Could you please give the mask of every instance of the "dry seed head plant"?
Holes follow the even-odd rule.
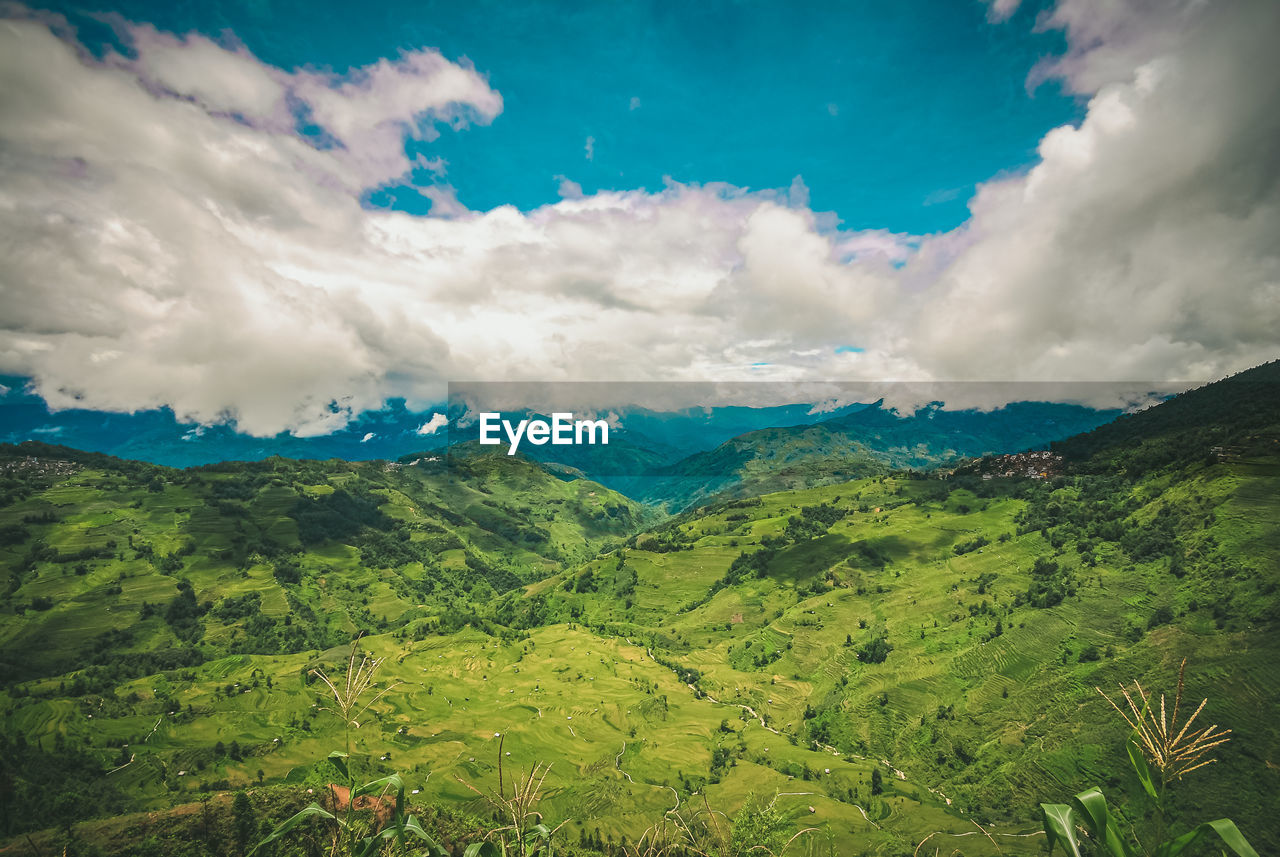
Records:
[[[803,828],[792,835],[776,851],[764,844],[736,841],[732,825],[725,813],[711,808],[704,793],[703,807],[687,819],[678,808],[669,810],[660,821],[648,828],[634,844],[624,844],[623,851],[626,857],[725,857],[778,857],[788,851],[795,842],[819,831],[812,827]],[[775,795],[764,809],[771,812],[776,806],[779,795]]]
[[[324,706],[319,710],[328,711],[341,719],[345,728],[360,728],[360,720],[368,710],[384,696],[397,686],[399,682],[390,684],[378,691],[365,702],[360,701],[374,686],[376,675],[386,658],[372,658],[358,651],[357,645],[353,643],[345,679],[336,682],[320,668],[312,669],[310,673],[320,679],[327,687],[334,699],[334,706]],[[356,663],[357,654],[361,654],[360,664]]]
[[[1143,752],[1160,773],[1163,782],[1171,782],[1194,770],[1215,762],[1216,758],[1204,758],[1207,751],[1228,742],[1231,729],[1221,729],[1215,724],[1197,729],[1191,728],[1207,702],[1207,698],[1202,700],[1188,719],[1180,725],[1178,720],[1182,705],[1186,658],[1181,663],[1176,691],[1171,714],[1167,711],[1165,694],[1160,694],[1158,716],[1153,703],[1153,696],[1148,694],[1135,679],[1133,695],[1121,684],[1120,689],[1127,703],[1129,712],[1122,708],[1099,688],[1095,688],[1136,732]],[[1144,703],[1139,708],[1134,696]]]
[[[506,845],[514,845],[518,853],[523,854],[539,839],[548,844],[551,838],[568,821],[564,821],[552,828],[537,828],[544,823],[542,814],[537,808],[543,796],[543,785],[552,765],[536,762],[526,775],[512,780],[510,795],[506,791],[503,767],[505,733],[500,733],[498,749],[498,790],[486,793],[460,777],[455,777],[461,784],[485,800],[506,823],[489,831],[485,838],[494,838]]]

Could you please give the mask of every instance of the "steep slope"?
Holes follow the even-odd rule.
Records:
[[[1225,456],[1274,453],[1280,438],[1280,359],[1187,392],[1138,413],[1126,415],[1093,430],[1052,444],[1054,450],[1083,468],[1098,472],[1120,469],[1135,475],[1170,465],[1188,464],[1199,460]]]
[[[182,471],[26,443],[3,451],[0,520],[5,620],[0,625],[0,671],[6,679],[58,674],[87,662],[107,664],[138,660],[127,668],[136,673],[178,663],[189,664],[226,652],[272,653],[327,647],[358,632],[380,632],[424,615],[464,625],[470,616],[453,613],[460,599],[481,599],[523,586],[636,531],[649,513],[631,501],[591,482],[559,480],[526,459],[488,456],[452,463],[424,459],[416,465],[270,460],[250,464],[232,463]],[[116,629],[121,614],[142,618]],[[141,653],[169,652],[157,660]]]

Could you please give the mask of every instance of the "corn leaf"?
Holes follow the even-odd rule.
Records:
[[[328,755],[327,760],[340,774],[345,782],[350,782],[350,776],[346,761],[348,754],[335,750]]]
[[[312,803],[282,823],[266,838],[257,844],[250,852],[250,856],[259,849],[279,839],[303,822],[311,818],[319,818],[333,820],[341,826],[345,826],[341,820],[321,807],[316,803]]]
[[[1258,857],[1257,853],[1239,831],[1233,821],[1223,818],[1201,824],[1189,832],[1163,845],[1156,853],[1162,857],[1177,857],[1184,850],[1200,839],[1205,834],[1211,831],[1216,832],[1222,841],[1239,857]]]
[[[373,794],[379,795],[388,790],[394,790],[402,794],[404,787],[403,781],[398,774],[394,774],[363,784],[352,789],[350,798],[353,802],[357,797]]]
[[[1076,809],[1085,819],[1086,825],[1093,837],[1110,857],[1131,857],[1132,851],[1121,837],[1113,820],[1104,795],[1096,787],[1077,794],[1073,799]]]
[[[1061,843],[1063,851],[1072,857],[1082,857],[1078,841],[1076,837],[1073,819],[1074,812],[1070,806],[1062,804],[1041,804],[1043,822],[1049,848],[1050,855],[1056,843]]]
[[[463,857],[501,857],[499,850],[492,842],[487,841],[473,843],[467,847],[463,853]]]
[[[426,848],[430,857],[449,857],[448,853],[441,844],[431,837],[423,828],[415,816],[410,815],[403,824],[403,832],[412,834],[426,843]]]

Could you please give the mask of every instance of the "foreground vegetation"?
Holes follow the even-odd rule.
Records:
[[[950,475],[903,472],[717,503],[652,526],[644,508],[595,484],[560,480],[522,460],[481,456],[457,472],[427,461],[400,467],[287,461],[176,471],[45,448],[12,449],[0,488],[2,722],[0,828],[15,853],[49,851],[59,837],[120,854],[152,841],[165,853],[240,853],[336,782],[329,753],[338,746],[356,784],[399,776],[407,810],[438,843],[457,852],[494,828],[492,804],[467,786],[497,783],[499,759],[509,772],[552,764],[540,790],[540,812],[561,828],[557,846],[607,853],[652,846],[654,826],[710,810],[771,817],[780,844],[803,827],[816,829],[792,847],[811,852],[909,854],[921,846],[970,854],[1042,854],[1046,841],[1039,807],[1098,784],[1117,806],[1141,807],[1145,788],[1127,772],[1127,728],[1093,690],[1137,678],[1146,686],[1168,686],[1189,654],[1188,696],[1211,698],[1202,717],[1234,729],[1216,763],[1161,800],[1170,825],[1230,815],[1260,854],[1280,848],[1280,824],[1267,809],[1280,787],[1280,659],[1276,589],[1280,581],[1280,467],[1273,416],[1252,397],[1211,398],[1211,407],[1182,412],[1117,439],[1100,431],[1064,446],[1070,467],[1055,479],[983,478],[981,462]],[[318,699],[319,675],[346,675],[353,637],[396,686],[349,735]]]

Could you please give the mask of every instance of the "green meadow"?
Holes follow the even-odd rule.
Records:
[[[1115,696],[1121,681],[1172,692],[1181,659],[1189,659],[1187,698],[1209,700],[1201,717],[1234,730],[1217,761],[1174,787],[1172,810],[1197,819],[1232,816],[1261,854],[1280,846],[1273,799],[1280,790],[1280,653],[1276,590],[1280,575],[1280,458],[1263,442],[1223,454],[1184,456],[1125,475],[1098,466],[1048,480],[982,478],[980,471],[904,472],[719,502],[668,518],[587,480],[566,481],[525,460],[494,456],[408,464],[274,461],[178,471],[47,448],[35,460],[68,460],[56,474],[10,447],[0,512],[5,593],[0,615],[5,851],[36,854],[78,830],[82,844],[98,835],[105,853],[129,853],[131,835],[114,817],[159,818],[210,797],[248,791],[265,807],[322,793],[329,781],[323,758],[348,744],[361,777],[401,773],[414,806],[463,818],[482,836],[489,811],[475,793],[538,764],[551,764],[540,809],[568,848],[616,854],[672,811],[738,813],[755,800],[776,798],[790,830],[813,828],[792,849],[814,854],[1039,854],[1045,847],[1037,806],[1100,784],[1112,799],[1139,807],[1140,793],[1123,756],[1127,727],[1094,688]],[[353,644],[383,660],[378,678],[386,693],[348,730],[330,713],[317,671],[340,677]],[[191,832],[175,836],[165,853],[211,853]]]

